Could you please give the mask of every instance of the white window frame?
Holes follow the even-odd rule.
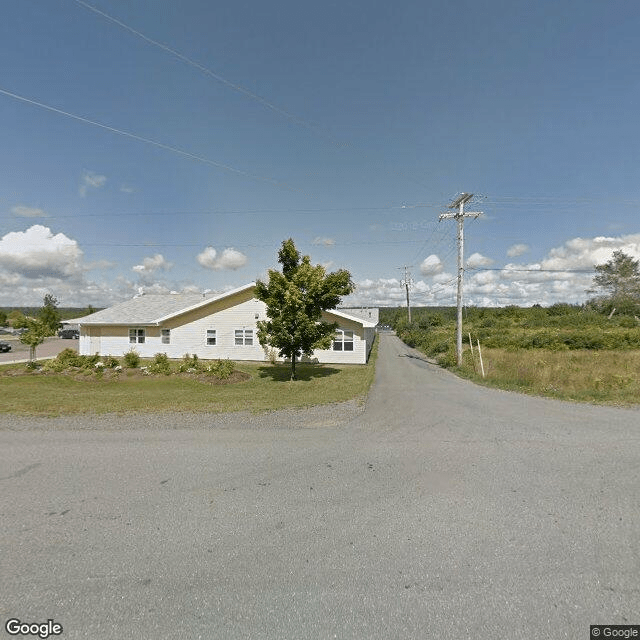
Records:
[[[254,342],[254,328],[242,328],[240,329],[234,329],[234,346],[253,346]]]
[[[171,344],[171,330],[169,329],[161,329],[161,343],[164,344]]]
[[[337,329],[334,338],[332,348],[333,351],[341,351],[354,352],[354,332],[350,330]]]
[[[217,346],[217,330],[215,329],[207,329],[205,338],[206,340],[206,345],[209,346]]]
[[[129,328],[129,343],[134,344],[144,344],[146,339],[146,330],[143,328],[135,328],[131,327],[133,328]]]

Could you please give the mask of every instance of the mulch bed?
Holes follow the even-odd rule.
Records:
[[[104,368],[101,375],[95,370],[90,369],[72,368],[59,372],[43,369],[31,370],[25,367],[10,369],[0,372],[0,376],[14,377],[25,376],[66,376],[78,381],[98,383],[105,381],[139,380],[144,379],[159,379],[172,377],[176,378],[195,380],[202,383],[213,385],[224,385],[245,382],[251,378],[250,374],[236,370],[227,378],[223,379],[201,372],[188,373],[188,372],[168,374],[170,375],[146,373],[139,369],[124,369],[117,371],[111,368]]]

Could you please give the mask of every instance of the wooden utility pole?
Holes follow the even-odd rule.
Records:
[[[464,264],[463,260],[464,244],[464,231],[463,222],[465,217],[472,217],[476,218],[482,214],[482,212],[464,212],[464,205],[471,200],[473,194],[463,193],[456,198],[452,202],[448,207],[450,209],[457,209],[456,213],[444,213],[439,216],[439,221],[446,219],[455,219],[457,223],[458,266],[457,289],[457,312],[456,335],[456,346],[457,362],[458,366],[462,366],[462,314],[463,284]]]
[[[399,267],[400,269],[404,268],[405,274],[405,278],[401,281],[401,285],[405,286],[406,290],[406,295],[408,315],[408,323],[411,324],[411,313],[409,293],[409,289],[413,282],[411,278],[411,274],[408,270],[409,266],[405,265],[404,267]]]

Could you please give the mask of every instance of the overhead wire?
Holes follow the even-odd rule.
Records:
[[[12,98],[67,117],[111,132],[135,140],[157,147],[229,172],[235,174],[258,181],[265,182],[283,189],[303,194],[309,197],[314,197],[286,183],[277,181],[271,178],[254,174],[188,151],[130,132],[60,109],[36,100],[15,93],[0,87],[0,93]]]
[[[90,4],[81,0],[72,0],[77,4],[102,17],[150,44],[166,52],[208,76],[216,80],[235,91],[259,103],[269,109],[291,121],[296,123],[330,139],[337,146],[344,146],[313,124],[302,118],[274,104],[265,98],[236,83],[229,80],[213,70],[171,47],[148,36],[136,29]]]
[[[326,139],[334,146],[340,149],[349,149],[356,152],[368,160],[369,156],[358,149],[352,143],[340,141],[319,126],[279,106],[241,85],[226,78],[219,73],[196,61],[178,50],[150,37],[115,17],[82,0],[72,0],[78,5],[98,15],[148,43],[160,49],[246,97],[257,102],[270,110]],[[424,188],[424,184],[403,172],[397,171],[390,172]]]

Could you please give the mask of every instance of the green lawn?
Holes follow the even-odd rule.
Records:
[[[292,407],[303,407],[365,398],[374,376],[378,342],[375,342],[368,365],[321,365],[299,364],[296,368],[299,379],[294,382],[289,381],[289,366],[284,364],[272,365],[268,363],[236,363],[236,369],[251,375],[247,381],[229,384],[212,384],[176,375],[152,377],[127,376],[127,370],[123,371],[118,380],[100,379],[94,372],[88,372],[83,379],[75,379],[64,374],[36,373],[15,376],[7,375],[10,370],[24,365],[0,367],[0,412],[24,415],[44,415],[49,416],[71,414],[149,412],[226,412],[244,410],[256,412]]]

